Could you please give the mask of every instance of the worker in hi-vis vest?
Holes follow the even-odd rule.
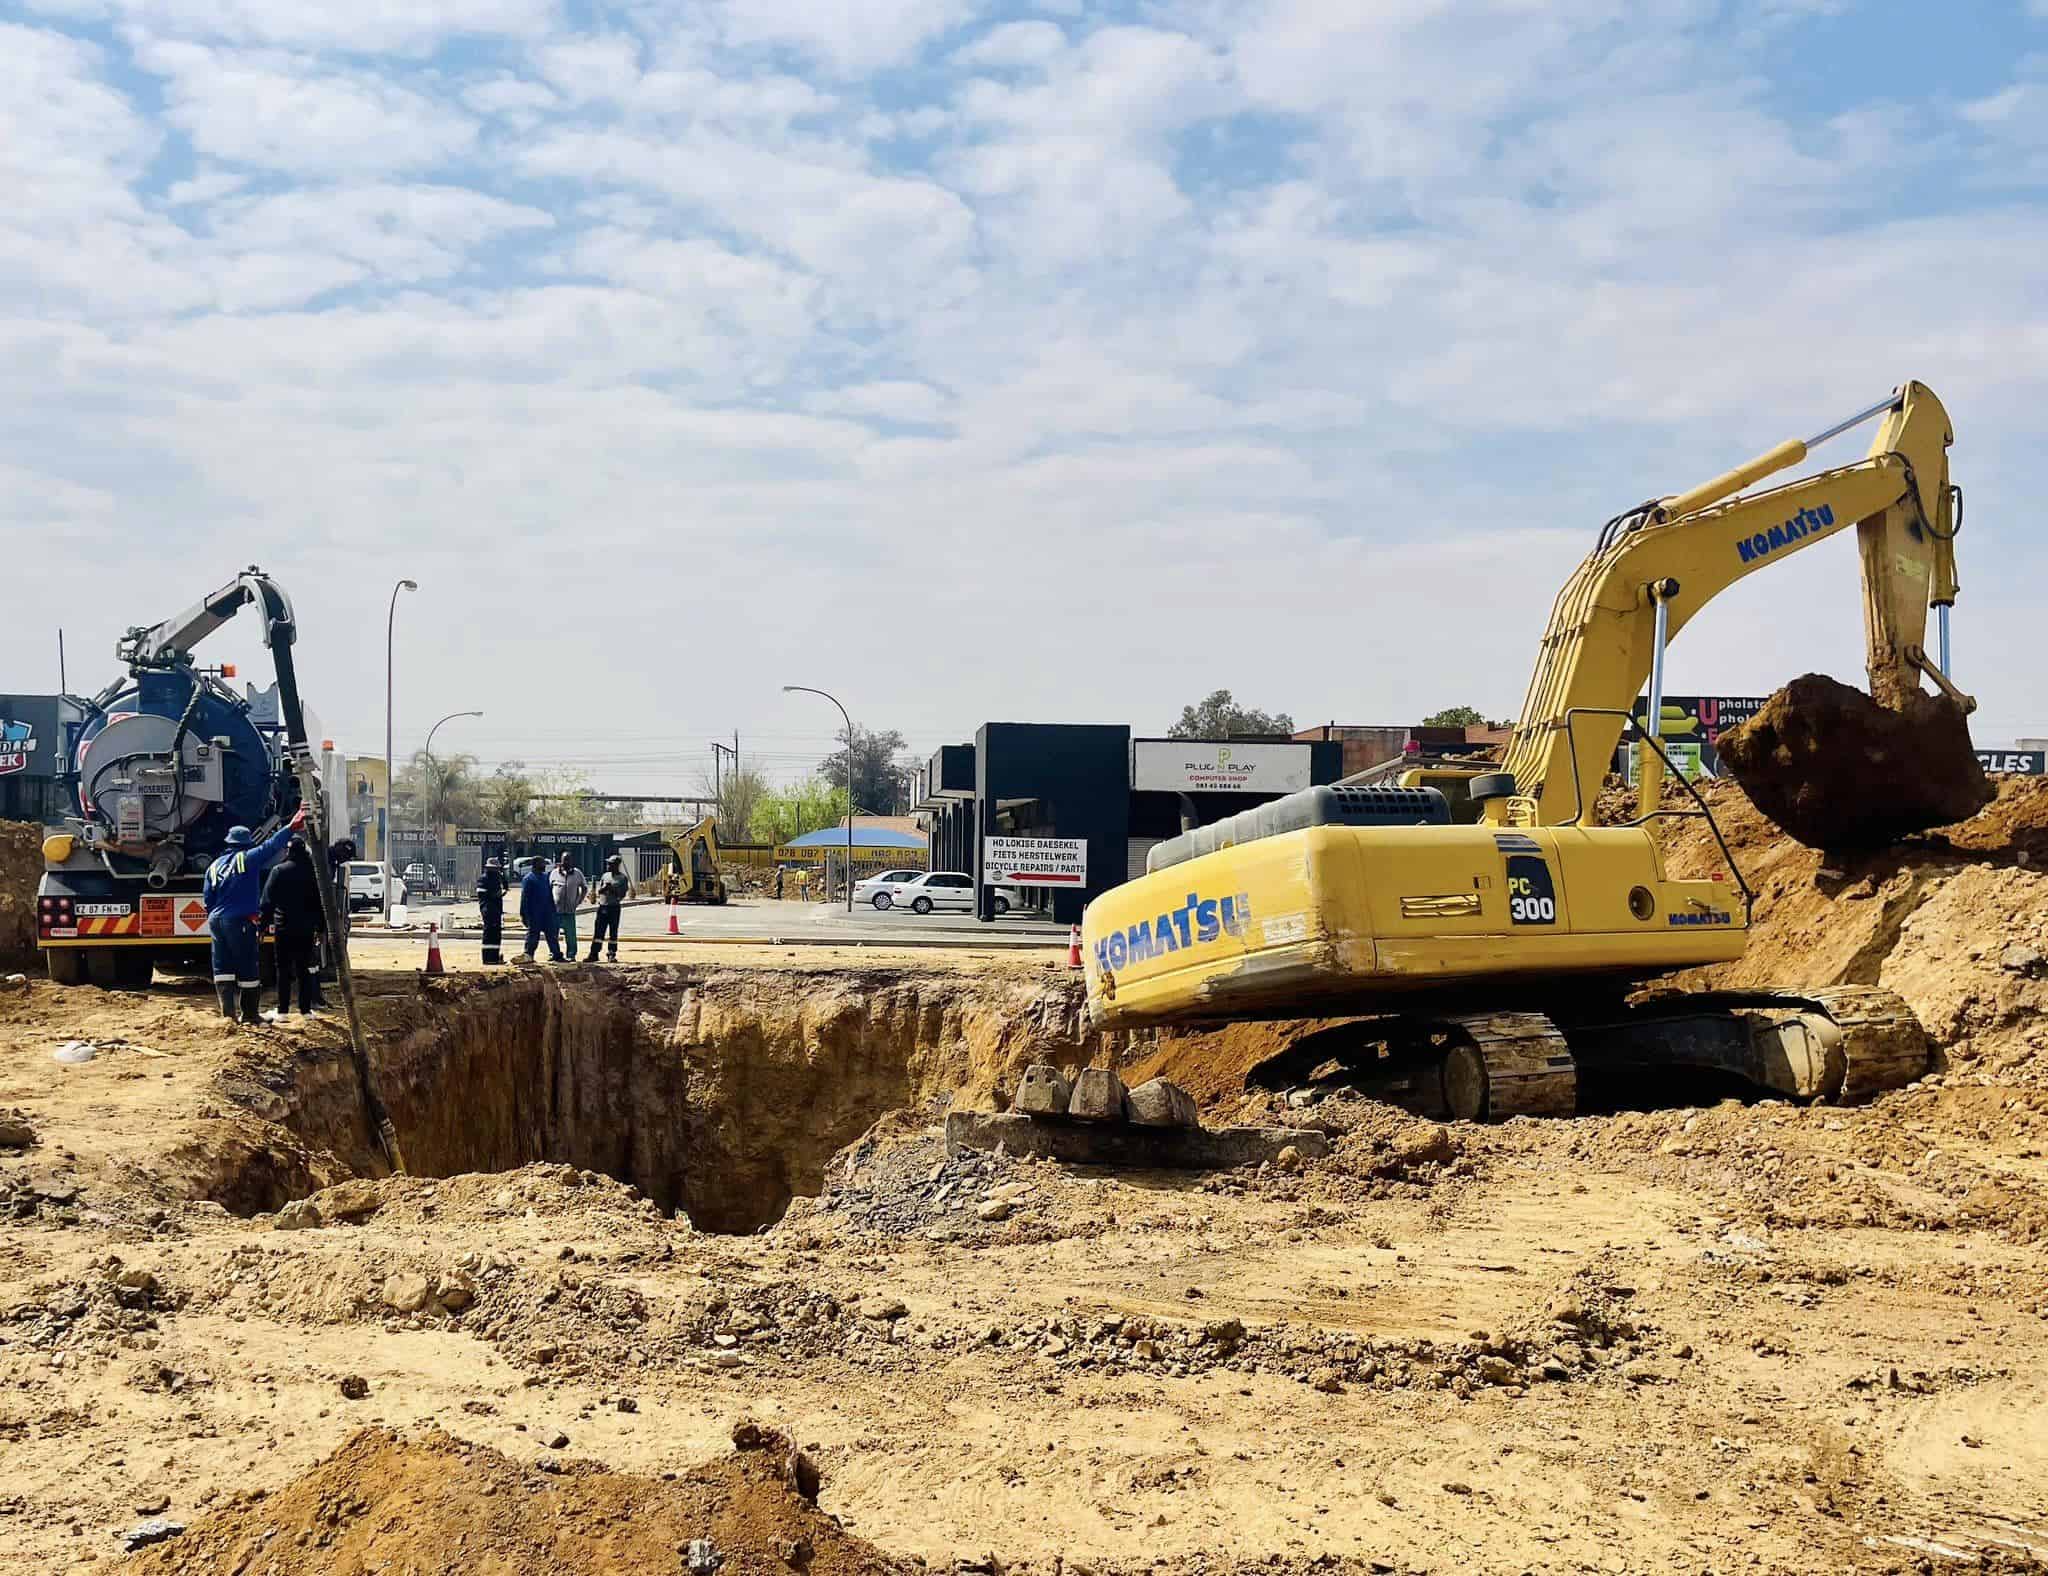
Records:
[[[306,815],[303,805],[290,821],[261,844],[252,846],[252,832],[247,826],[232,826],[225,838],[226,850],[207,868],[202,896],[209,920],[213,981],[223,1014],[231,1020],[237,1017],[237,999],[242,1023],[260,1023],[260,983],[258,921],[265,871],[286,851],[293,835],[304,827]]]

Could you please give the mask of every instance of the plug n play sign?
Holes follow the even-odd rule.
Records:
[[[1086,885],[1086,841],[1081,839],[1037,838],[995,836],[984,839],[983,884],[1010,883],[1017,885],[1078,888]]]

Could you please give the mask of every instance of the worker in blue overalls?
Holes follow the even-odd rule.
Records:
[[[223,1015],[236,1019],[238,994],[241,1022],[258,1024],[261,992],[257,917],[260,909],[264,872],[287,851],[293,834],[304,828],[306,814],[303,805],[289,822],[261,844],[252,846],[252,831],[246,826],[233,826],[226,835],[225,850],[206,871],[202,899],[209,915],[213,980]]]

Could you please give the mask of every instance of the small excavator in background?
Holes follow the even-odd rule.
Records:
[[[1641,996],[1639,986],[1671,970],[1735,960],[1745,948],[1753,898],[1702,798],[1681,778],[1690,806],[1663,807],[1666,755],[1659,738],[1666,644],[1695,612],[1732,583],[1854,526],[1858,541],[1871,697],[1901,729],[1933,707],[1925,748],[1969,751],[1964,715],[1975,705],[1946,675],[1960,492],[1949,484],[1950,421],[1932,391],[1911,381],[1874,406],[1804,442],[1793,440],[1700,486],[1617,515],[1557,598],[1503,767],[1464,774],[1478,822],[1456,825],[1437,786],[1315,787],[1154,846],[1144,876],[1095,898],[1083,917],[1084,960],[1091,1019],[1102,1028],[1358,1014],[1359,1020],[1308,1036],[1290,1056],[1304,1068],[1338,1061],[1349,1083],[1431,1115],[1480,1119],[1575,1110],[1581,1076],[1684,1068],[1727,1075],[1797,1098],[1852,1098],[1910,1081],[1927,1064],[1926,1036],[1902,1000],[1879,988]],[[1649,704],[1638,818],[1623,826],[1594,825],[1594,801],[1646,679]],[[1710,880],[1674,879],[1646,823],[1679,814],[1705,817],[1728,868]],[[1872,418],[1881,422],[1865,459],[1761,492],[1743,490],[1804,459],[1810,448]],[[1921,646],[1930,604],[1940,610],[1942,661],[1930,661]],[[1868,795],[1908,793],[1891,772],[1864,779]],[[1804,763],[1788,753],[1763,769],[1796,773]]]
[[[677,900],[684,902],[723,906],[728,900],[728,889],[720,865],[715,818],[707,817],[689,828],[662,827],[661,840],[671,849]]]

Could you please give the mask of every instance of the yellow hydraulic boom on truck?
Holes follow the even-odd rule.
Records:
[[[1453,826],[1441,792],[1420,787],[1314,788],[1154,847],[1145,875],[1094,900],[1083,921],[1090,1016],[1102,1027],[1366,1013],[1366,1020],[1311,1038],[1296,1061],[1349,1063],[1354,1080],[1427,1112],[1471,1119],[1574,1109],[1580,1074],[1669,1065],[1725,1072],[1796,1097],[1841,1097],[1894,1086],[1925,1067],[1925,1035],[1899,998],[1875,988],[1844,987],[1792,995],[1718,994],[1630,1003],[1633,987],[1665,971],[1740,957],[1749,925],[1750,893],[1730,859],[1725,879],[1673,879],[1645,822],[1658,815],[1708,813],[1659,809],[1664,755],[1650,732],[1641,818],[1628,826],[1594,826],[1592,805],[1645,679],[1658,717],[1665,643],[1705,603],[1732,583],[1854,526],[1859,543],[1871,692],[1882,705],[1903,707],[1924,673],[1964,711],[1974,705],[1946,680],[1947,609],[1956,594],[1948,417],[1930,389],[1908,382],[1885,401],[1806,442],[1791,441],[1703,485],[1616,517],[1558,596],[1503,769],[1471,778],[1480,822]],[[1802,460],[1810,447],[1872,417],[1882,419],[1866,459],[1763,492],[1741,490]],[[1922,651],[1928,605],[1941,609],[1942,664]]]

